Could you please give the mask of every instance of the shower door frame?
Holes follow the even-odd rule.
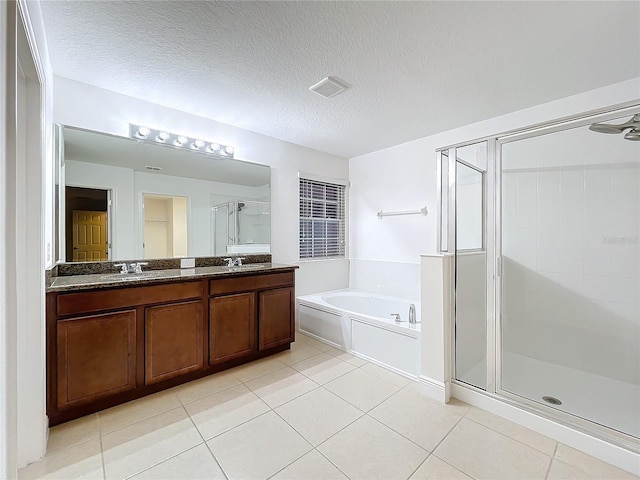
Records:
[[[640,453],[640,445],[637,438],[570,413],[558,410],[502,389],[502,177],[502,145],[516,141],[615,119],[640,112],[640,102],[633,101],[557,119],[502,133],[451,145],[437,149],[437,197],[438,219],[437,244],[439,253],[456,255],[456,149],[487,141],[487,160],[484,220],[486,260],[486,321],[487,343],[486,390],[456,379],[456,343],[455,332],[456,310],[456,271],[453,276],[451,307],[452,317],[445,320],[450,330],[449,380],[452,384],[508,404],[636,453]],[[444,251],[442,243],[442,197],[444,186],[448,191],[447,234],[447,245]],[[442,185],[441,152],[448,152],[448,186]],[[457,257],[455,263],[457,269]]]

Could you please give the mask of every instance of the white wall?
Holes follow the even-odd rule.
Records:
[[[9,254],[6,243],[0,249],[0,478],[8,478],[15,475],[16,469],[16,422],[17,412],[16,383],[16,366],[17,360],[14,329],[16,324],[16,319],[9,307],[8,276],[7,260]],[[7,136],[8,127],[7,110],[7,105],[13,101],[13,96],[9,94],[9,87],[12,81],[8,77],[7,65],[9,48],[1,48],[0,53],[0,186],[2,190],[2,196],[0,202],[0,238],[6,239],[11,230],[8,219],[9,214],[6,203],[7,191],[9,185],[7,171],[8,158],[12,148],[11,141]],[[6,2],[0,2],[0,39],[8,38],[8,22],[11,10]]]
[[[132,123],[187,133],[195,137],[211,138],[236,147],[236,158],[271,166],[272,211],[271,216],[271,249],[274,262],[289,264],[298,263],[298,171],[342,179],[348,179],[349,163],[344,159],[262,135],[102,89],[55,76],[54,87],[54,120],[59,123],[122,136],[128,136],[128,124]],[[336,261],[320,262],[300,262],[296,284],[298,294],[309,293],[336,288],[345,288],[348,284],[348,259]]]

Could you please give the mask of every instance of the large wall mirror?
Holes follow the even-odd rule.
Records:
[[[58,159],[56,212],[59,247],[57,251],[58,261],[113,261],[130,259],[211,256],[234,254],[270,252],[270,167],[244,161],[199,153],[57,124],[56,133]]]

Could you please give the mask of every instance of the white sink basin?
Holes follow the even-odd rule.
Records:
[[[252,270],[256,270],[265,268],[265,265],[261,264],[249,264],[245,265],[229,267],[228,266],[228,270],[232,272],[243,271]]]
[[[132,281],[163,276],[163,272],[159,271],[147,271],[149,272],[134,273],[120,274],[122,273],[115,274],[111,274],[100,276],[101,280],[114,281]]]

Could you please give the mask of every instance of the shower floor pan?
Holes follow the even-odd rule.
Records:
[[[546,362],[505,351],[503,355],[503,377],[502,386],[504,390],[554,408],[636,437],[640,437],[640,385],[625,382]],[[459,376],[460,380],[470,384],[481,385],[480,381],[484,372],[482,364],[478,364],[467,372]],[[550,405],[541,398],[545,396],[553,397],[561,401],[562,405]]]

